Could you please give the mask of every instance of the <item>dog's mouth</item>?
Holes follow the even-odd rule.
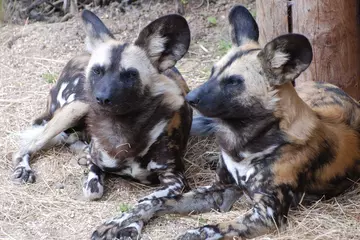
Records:
[[[119,104],[111,104],[103,105],[96,103],[91,104],[91,106],[94,110],[98,112],[102,112],[103,114],[118,115],[124,115],[134,111],[136,108],[132,107],[134,106],[130,104],[123,104],[125,103]]]

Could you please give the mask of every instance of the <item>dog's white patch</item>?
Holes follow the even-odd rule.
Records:
[[[183,187],[184,186],[178,183],[179,182],[175,182],[172,184],[167,186],[167,188],[159,190],[156,191],[150,194],[143,198],[145,199],[149,199],[165,197],[170,197],[177,194],[180,194]]]
[[[69,103],[75,100],[75,93],[73,93],[66,99],[66,103]]]
[[[255,172],[255,168],[250,168],[246,173],[245,183],[246,182],[249,180],[250,176],[254,174]]]
[[[91,179],[99,179],[98,174],[97,176],[94,172],[90,171],[88,175],[88,179],[90,180]]]
[[[224,151],[222,151],[222,156],[225,164],[228,170],[231,174],[237,183],[238,184],[239,184],[239,180],[244,176],[246,177],[245,181],[241,181],[241,184],[245,184],[249,179],[251,175],[255,173],[255,169],[254,168],[250,163],[251,162],[246,160],[246,159],[239,162],[234,161],[231,156],[230,156]]]
[[[103,167],[110,168],[114,168],[118,167],[117,160],[108,155],[108,153],[104,150],[102,149],[100,143],[99,145],[99,141],[96,137],[92,137],[93,147],[97,148],[100,152],[100,155],[101,161],[98,161],[97,164],[100,168]]]
[[[223,155],[224,162],[228,170],[232,175],[236,182],[239,184],[239,180],[245,177],[245,179],[240,181],[241,184],[245,184],[250,178],[256,174],[256,170],[255,168],[251,163],[251,161],[257,158],[261,158],[273,152],[277,147],[277,145],[273,145],[264,150],[260,152],[253,153],[245,151],[241,153],[240,151],[239,156],[244,159],[239,162],[234,161],[231,156],[229,156],[226,152],[222,151],[222,157]]]
[[[35,141],[41,139],[41,137],[44,133],[46,125],[47,124],[43,125],[35,125],[25,130],[19,134],[20,136],[21,141],[20,142],[21,148],[26,149],[30,146],[34,144]],[[67,136],[66,134],[62,132],[56,136],[46,143],[46,144],[43,148],[45,149],[63,143]]]
[[[76,87],[79,81],[79,78],[76,78],[73,83],[74,87]]]
[[[57,101],[59,104],[61,108],[66,102],[66,100],[63,96],[63,93],[66,88],[68,85],[68,83],[67,82],[63,82],[60,87],[57,97]]]
[[[64,90],[68,87],[69,83],[67,82],[65,82],[61,84],[59,91],[57,95],[57,101],[59,104],[61,108],[64,104],[72,102],[75,100],[75,93],[73,93],[68,96],[63,96]]]
[[[149,171],[162,169],[166,169],[167,167],[167,165],[160,164],[156,163],[158,162],[150,161],[147,167],[148,172]]]
[[[146,178],[148,174],[147,170],[140,167],[140,164],[132,160],[131,163],[131,165],[129,167],[118,173],[120,175],[124,175],[124,174],[132,177],[141,181],[146,181]]]
[[[273,217],[274,213],[274,211],[271,207],[267,207],[267,214],[268,216]]]
[[[205,227],[207,226],[203,227],[203,231],[206,232],[207,240],[215,240],[223,238],[223,236],[219,233],[215,232],[215,230],[213,228],[209,227]]]
[[[148,144],[145,149],[141,152],[140,152],[139,156],[144,156],[149,150],[149,149],[157,139],[164,130],[165,126],[167,125],[167,121],[166,120],[162,120],[153,127],[149,133],[148,138],[149,136]]]
[[[101,150],[101,165],[108,168],[116,168],[118,165],[116,160],[108,155],[105,151]]]
[[[87,177],[87,179],[85,183],[84,182],[83,191],[84,197],[89,200],[95,200],[99,199],[103,196],[104,188],[102,184],[100,182],[99,176],[94,173],[90,171]],[[97,191],[92,191],[91,187],[89,184],[90,181],[94,179],[96,181],[97,189]]]

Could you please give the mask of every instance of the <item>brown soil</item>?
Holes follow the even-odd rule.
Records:
[[[0,217],[0,239],[88,239],[95,227],[104,221],[136,203],[136,199],[151,191],[151,189],[117,178],[109,178],[106,182],[106,193],[101,201],[93,202],[83,201],[81,187],[85,170],[77,164],[77,157],[68,151],[66,147],[54,148],[35,157],[32,165],[37,175],[37,183],[29,185],[14,185],[10,179],[12,164],[10,155],[18,146],[16,133],[28,127],[33,119],[44,111],[47,96],[53,78],[57,76],[67,61],[72,57],[84,51],[84,32],[79,19],[75,18],[66,22],[49,24],[43,23],[34,23],[27,25],[10,25],[0,26],[0,113]],[[247,3],[250,9],[254,9],[253,1],[220,0],[208,7],[206,1],[200,9],[194,9],[200,1],[193,0],[188,4],[185,15],[192,31],[192,44],[188,53],[177,65],[192,89],[206,80],[209,75],[212,64],[224,54],[229,43],[227,16],[229,10],[234,3]],[[289,225],[280,233],[275,233],[258,239],[360,239],[360,207],[359,188],[332,201],[319,203],[311,207],[290,212]],[[176,11],[173,1],[154,1],[144,1],[141,7],[129,8],[125,14],[110,7],[95,10],[119,40],[132,41],[142,27],[159,16]],[[144,229],[143,239],[172,239],[184,230],[205,224],[229,220],[238,216],[250,208],[241,198],[232,211],[228,213],[211,213],[189,216],[181,216],[169,215],[152,220]],[[191,139],[186,157],[187,175],[193,187],[208,184],[214,176],[207,162],[215,157],[217,149],[212,139],[197,139]],[[209,22],[208,17],[216,17],[216,25]]]

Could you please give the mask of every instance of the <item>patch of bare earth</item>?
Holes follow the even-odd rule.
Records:
[[[67,22],[49,24],[41,23],[19,26],[8,25],[0,27],[0,216],[0,239],[88,239],[94,228],[105,220],[120,213],[121,209],[129,208],[136,203],[136,199],[151,191],[151,188],[142,186],[117,178],[108,178],[106,182],[106,193],[101,201],[93,202],[83,201],[81,187],[85,170],[77,164],[77,157],[68,151],[66,147],[54,148],[35,157],[33,161],[33,168],[36,172],[37,183],[29,185],[14,185],[10,180],[12,169],[10,155],[18,146],[16,133],[28,127],[33,119],[45,109],[46,99],[52,78],[58,75],[65,63],[72,57],[82,52],[84,35],[79,19],[75,18]],[[358,188],[332,201],[320,202],[308,208],[290,211],[287,227],[280,233],[276,232],[260,239],[360,239],[360,189]],[[192,88],[204,82],[208,77],[212,64],[225,52],[229,43],[227,19],[227,13],[233,4],[241,2],[248,3],[253,1],[224,1],[206,7],[206,2],[200,9],[194,9],[199,1],[191,1],[184,16],[188,19],[192,32],[192,44],[188,54],[177,65]],[[96,10],[118,39],[125,41],[132,41],[142,27],[159,16],[175,11],[173,1],[144,1],[141,7],[130,9],[125,13],[109,8]],[[230,213],[211,212],[206,214],[187,216],[168,215],[153,220],[144,228],[143,239],[174,239],[176,235],[187,229],[210,223],[226,221],[241,215],[249,209],[249,205],[241,198]],[[210,184],[215,174],[210,168],[211,162],[217,154],[217,149],[212,139],[195,138],[190,140],[186,157],[187,175],[192,187]],[[209,22],[208,17],[216,17],[216,24]],[[250,3],[250,7],[254,10],[254,4]]]

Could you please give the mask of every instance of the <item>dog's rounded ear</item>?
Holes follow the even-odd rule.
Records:
[[[172,14],[161,17],[147,25],[140,33],[134,44],[145,50],[153,65],[160,71],[164,71],[174,66],[178,60],[179,60],[184,56],[188,49],[190,44],[190,30],[187,21],[181,15]]]
[[[234,7],[233,7],[230,12],[228,18],[231,28],[231,36],[233,44],[237,46],[241,46],[247,42],[252,41],[258,42],[259,34],[258,26],[255,20],[251,14],[244,6],[238,5]]]
[[[311,62],[313,57],[313,54],[311,44],[308,39],[304,36],[299,34],[287,34],[278,37],[266,44],[263,50],[259,52],[258,57],[260,59],[262,66],[269,81],[271,85],[281,85],[288,82],[296,79],[303,71],[307,69]]]
[[[81,14],[81,16],[84,26],[86,34],[86,40],[85,40],[87,49],[90,53],[100,45],[100,44],[105,42],[111,39],[115,39],[113,35],[110,31],[100,19],[92,12],[88,10],[83,10]]]

